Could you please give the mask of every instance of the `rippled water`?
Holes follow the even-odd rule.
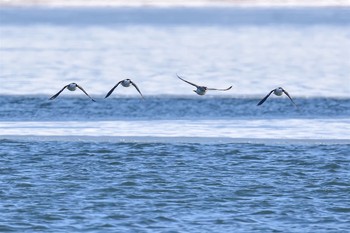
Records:
[[[350,227],[349,215],[350,171],[350,77],[350,29],[350,10],[345,8],[206,8],[0,8],[0,232],[328,232],[346,232]],[[176,73],[196,83],[221,88],[233,85],[233,89],[227,92],[210,92],[204,96],[196,96],[192,87],[176,78]],[[146,98],[142,100],[134,88],[118,87],[110,98],[104,99],[105,95],[117,82],[126,77],[133,78]],[[288,98],[272,96],[261,106],[255,106],[270,90],[281,85],[290,93],[298,107],[294,107]],[[82,86],[97,102],[92,102],[82,92],[65,90],[54,102],[48,99],[65,85],[74,81]]]
[[[1,199],[0,230],[5,231],[23,231],[88,232],[123,231],[158,232],[171,231],[192,232],[221,232],[225,231],[246,232],[344,232],[348,230],[349,224],[350,200],[349,145],[274,145],[252,144],[193,144],[131,143],[31,142],[2,140],[0,150],[2,167],[0,184],[2,188],[0,194]]]

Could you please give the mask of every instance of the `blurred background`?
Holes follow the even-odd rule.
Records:
[[[179,6],[188,5],[196,6],[203,5],[213,5],[226,4],[241,5],[264,6],[269,6],[278,5],[282,6],[301,5],[307,6],[305,5],[324,6],[345,6],[350,4],[348,0],[192,0],[188,1],[184,0],[128,0],[130,1],[122,0],[27,0],[0,0],[0,3],[4,5],[49,5],[64,6],[62,5],[71,6],[109,6],[132,5],[136,6],[159,5],[181,5]]]
[[[260,96],[281,85],[294,96],[347,97],[349,92],[350,55],[350,9],[347,1],[140,1],[2,1],[0,11],[0,77],[3,83],[0,87],[0,93],[5,94],[51,95],[67,83],[77,82],[94,94],[102,96],[119,81],[125,78],[132,78],[145,95],[191,95],[193,88],[177,79],[176,74],[197,84],[221,88],[235,86],[230,92],[211,92],[210,95],[252,96]],[[122,90],[121,95],[137,95],[134,90],[128,89]],[[126,7],[132,5],[141,7]]]

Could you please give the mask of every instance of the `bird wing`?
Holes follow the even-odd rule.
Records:
[[[258,106],[263,104],[266,100],[272,93],[274,90],[271,90],[273,91],[269,91],[271,92],[263,98],[257,105]]]
[[[178,78],[185,82],[198,88],[199,86],[195,84],[185,80],[176,74]]]
[[[81,90],[94,102],[96,102],[93,98],[88,95],[87,93],[81,86],[77,85],[77,87]]]
[[[48,99],[51,100],[52,100],[56,98],[64,89],[68,87],[68,85],[67,85],[63,87],[58,93],[54,95],[50,98]]]
[[[211,88],[207,88],[207,90],[212,90],[225,91],[229,90],[233,87],[231,85],[229,88],[223,89]]]
[[[107,94],[105,97],[106,98],[110,96],[115,89],[122,81],[119,81]]]
[[[291,97],[288,92],[283,89],[282,90],[288,97],[294,105],[296,108],[297,106]]]
[[[141,92],[137,86],[134,82],[130,81],[133,86],[134,86],[141,96],[143,98],[144,98]]]

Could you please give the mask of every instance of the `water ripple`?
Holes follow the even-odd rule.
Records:
[[[344,220],[349,212],[349,171],[348,145],[273,145],[251,144],[177,144],[62,142],[26,142],[3,140],[0,147],[0,159],[2,165],[0,171],[1,199],[0,218],[4,224],[0,228],[5,231],[81,231],[88,232],[116,230],[121,231],[168,231],[217,232],[235,230],[242,232],[283,231],[287,228],[300,232],[317,230],[318,232],[343,231],[348,228],[349,222]],[[79,154],[73,148],[79,148]],[[333,151],[334,155],[329,155],[329,151]],[[10,153],[16,148],[17,153]]]

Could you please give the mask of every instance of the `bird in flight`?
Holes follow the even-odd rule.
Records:
[[[284,93],[291,101],[296,108],[297,106],[287,91],[286,91],[281,87],[279,87],[275,89],[270,91],[268,95],[265,96],[257,105],[259,106],[263,104],[272,93],[273,93],[277,96],[281,96]]]
[[[205,86],[200,86],[191,82],[190,82],[186,80],[185,80],[178,75],[177,76],[178,78],[183,81],[191,85],[196,87],[196,90],[192,90],[199,95],[205,95],[208,90],[209,90],[226,91],[231,89],[233,87],[231,86],[225,89],[209,88]]]
[[[82,87],[75,83],[71,83],[65,86],[56,94],[49,99],[49,100],[53,100],[54,99],[58,96],[59,96],[62,91],[67,88],[67,89],[71,91],[75,91],[76,89],[77,88],[78,88],[86,94],[92,101],[96,102],[93,98],[88,95],[87,93]]]
[[[134,86],[137,91],[138,91],[142,98],[144,98],[141,92],[137,86],[132,80],[128,79],[126,79],[119,81],[107,94],[105,97],[106,98],[110,96],[118,85],[120,84],[125,87],[129,87],[130,85]]]

